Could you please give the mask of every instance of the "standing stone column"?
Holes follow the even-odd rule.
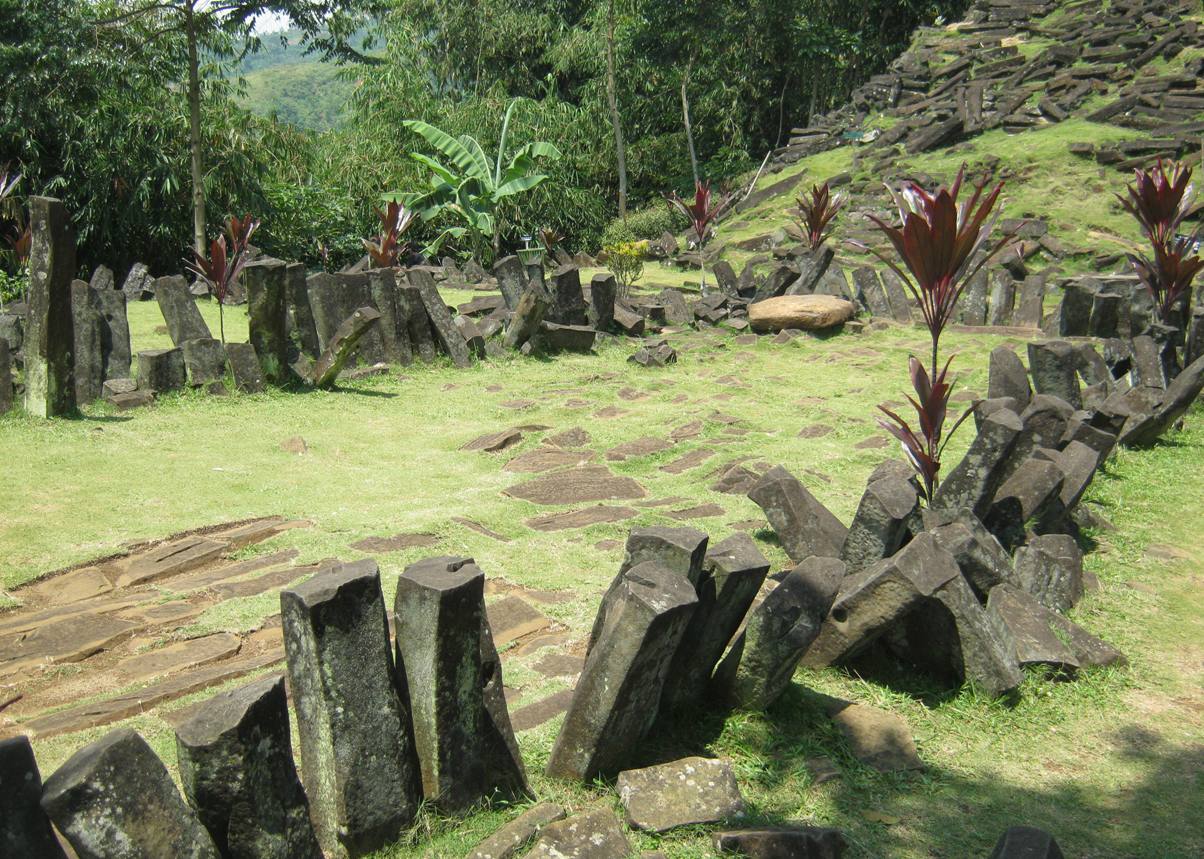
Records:
[[[22,735],[0,741],[0,857],[37,857],[41,859],[65,859],[65,855],[40,804],[42,793],[42,780],[30,742],[26,736]]]
[[[28,315],[24,340],[26,408],[31,415],[46,418],[72,413],[76,406],[73,379],[73,327],[71,297],[71,285],[75,269],[75,240],[66,209],[58,199],[34,196],[29,199],[31,236],[29,267]]]
[[[381,332],[387,359],[391,363],[404,366],[412,363],[412,350],[408,326],[408,315],[400,314],[397,304],[397,273],[393,268],[371,270],[368,274],[371,297],[381,315],[379,326]]]
[[[154,283],[155,296],[173,344],[178,347],[188,340],[211,338],[211,333],[189,289],[186,279],[179,274],[156,279]]]
[[[565,325],[585,325],[587,320],[579,269],[573,265],[559,267],[553,274],[553,286],[552,305],[545,316],[547,321]]]
[[[818,635],[846,572],[844,563],[834,558],[811,557],[791,571],[766,597],[749,618],[745,630],[735,642],[715,673],[714,684],[718,693],[745,709],[764,709],[773,704],[787,688],[805,652]]]
[[[104,365],[104,380],[130,378],[132,355],[125,293],[115,289],[99,289],[93,284],[94,294],[99,303],[103,323],[101,330]]]
[[[418,289],[399,278],[395,290],[395,302],[400,320],[404,320],[413,355],[424,363],[433,362],[437,356],[430,320]]]
[[[286,331],[287,309],[286,294],[287,264],[281,260],[269,259],[249,264],[244,268],[242,277],[247,291],[249,338],[259,359],[265,379],[271,384],[284,384],[291,377],[288,362],[288,340]]]
[[[620,770],[655,721],[666,675],[698,600],[690,583],[677,573],[651,561],[632,569],[626,576],[596,644],[588,656],[563,725],[553,747],[547,770],[549,776],[589,781],[597,775]]]
[[[499,288],[506,306],[510,310],[515,310],[522,295],[527,285],[527,273],[517,256],[511,255],[498,260],[493,267],[493,272],[498,282]]]
[[[73,369],[76,405],[90,403],[100,398],[104,375],[102,333],[102,318],[99,300],[94,289],[82,280],[74,280],[71,286],[71,297],[73,332]]]
[[[6,414],[11,410],[13,403],[13,387],[11,369],[11,360],[9,342],[0,336],[0,415]]]
[[[501,660],[494,642],[487,616],[481,627],[481,673],[484,716],[482,731],[487,791],[516,799],[523,797],[534,798],[529,786],[524,762],[515,737],[506,702]]]
[[[45,781],[41,805],[81,859],[219,859],[219,854],[206,829],[178,792],[165,765],[140,735],[129,729],[117,729],[79,750]]]
[[[456,367],[465,368],[471,365],[471,360],[466,343],[456,327],[449,311],[430,273],[419,269],[411,269],[408,274],[409,282],[415,287],[439,342]]]
[[[706,554],[704,574],[696,589],[699,597],[699,603],[686,629],[667,678],[662,698],[662,709],[681,709],[698,703],[704,695],[716,665],[745,617],[769,570],[769,564],[748,534],[739,533],[712,547]]]
[[[305,264],[297,262],[287,264],[285,277],[286,309],[290,335],[300,353],[314,359],[320,354],[322,348],[318,338],[313,311],[310,305]]]
[[[324,859],[310,821],[307,801],[294,765],[283,674],[274,674],[208,700],[175,730],[180,775],[185,793],[224,858],[236,859]]]
[[[608,331],[612,327],[614,320],[614,310],[617,291],[617,282],[615,276],[609,273],[594,274],[590,284],[589,303],[587,307],[588,324],[600,332]]]
[[[303,778],[317,835],[324,850],[336,857],[358,857],[391,842],[415,816],[421,793],[408,705],[398,697],[379,572],[374,561],[365,560],[321,572],[299,586],[281,591],[281,610],[288,670],[298,721]]]
[[[394,616],[397,639],[397,669],[403,676],[411,704],[424,796],[446,812],[464,811],[497,787],[516,786],[525,793],[526,779],[519,759],[517,771],[491,771],[489,764],[505,763],[503,759],[486,760],[490,738],[508,743],[498,729],[509,730],[509,716],[504,725],[493,724],[485,709],[485,611],[485,573],[468,558],[431,558],[409,565],[398,580]],[[500,671],[500,664],[489,667]]]

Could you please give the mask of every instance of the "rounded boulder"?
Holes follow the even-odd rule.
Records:
[[[806,330],[821,330],[840,325],[854,316],[856,309],[852,302],[831,295],[787,295],[767,299],[751,304],[748,309],[748,320],[754,331],[773,332],[789,329]]]

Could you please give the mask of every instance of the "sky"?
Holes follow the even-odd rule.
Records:
[[[266,13],[257,17],[255,21],[254,29],[256,33],[261,35],[278,31],[283,29],[287,29],[288,24],[288,20],[287,16],[277,13]]]

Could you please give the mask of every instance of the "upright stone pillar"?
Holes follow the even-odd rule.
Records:
[[[612,327],[614,320],[614,310],[617,291],[617,282],[615,276],[609,273],[594,274],[590,284],[590,296],[587,312],[589,325],[601,332],[607,331]]]
[[[102,290],[92,284],[95,296],[98,301],[103,322],[101,330],[105,380],[130,378],[132,358],[131,343],[127,312],[126,295],[119,290],[113,289]]]
[[[11,410],[13,403],[13,387],[11,371],[11,360],[9,342],[0,336],[0,415],[6,414]]]
[[[679,574],[653,561],[629,570],[596,644],[587,657],[562,728],[553,747],[547,770],[549,776],[588,781],[599,775],[622,769],[655,720],[667,673],[698,599],[690,583]]]
[[[369,285],[372,298],[381,315],[379,325],[387,359],[390,363],[405,366],[412,363],[412,349],[408,326],[408,314],[404,315],[399,310],[397,303],[397,274],[393,268],[375,269],[369,272]]]
[[[200,311],[184,277],[179,274],[156,279],[154,283],[155,296],[174,345],[178,347],[189,340],[198,339],[210,339],[212,335]]]
[[[80,405],[93,402],[100,397],[104,376],[102,337],[102,316],[96,292],[86,281],[74,280],[71,287],[73,334],[73,370],[76,404]]]
[[[415,739],[422,775],[424,796],[445,811],[462,811],[496,789],[517,787],[520,794],[527,792],[520,759],[505,767],[510,754],[490,755],[492,744],[500,740],[507,748],[514,744],[508,718],[500,725],[486,711],[486,660],[497,659],[484,612],[484,574],[470,559],[437,557],[409,565],[398,581],[395,605],[395,622],[398,671],[404,676],[412,711]],[[488,667],[500,670],[500,663]]]
[[[28,313],[24,340],[26,408],[31,415],[45,418],[68,414],[74,411],[76,406],[73,378],[73,331],[71,287],[75,269],[75,241],[67,212],[60,200],[44,197],[31,197],[29,201],[31,237]]]
[[[243,859],[323,859],[309,817],[308,806],[293,760],[283,674],[275,674],[209,699],[176,729],[177,756],[183,789],[222,856]]]
[[[584,325],[587,320],[579,269],[574,265],[561,266],[553,275],[553,285],[552,304],[546,315],[546,321],[564,325]]]
[[[322,349],[318,336],[313,312],[309,300],[306,269],[303,263],[294,262],[287,265],[286,272],[286,305],[290,334],[301,354],[316,359]]]
[[[420,780],[408,707],[398,696],[379,572],[374,562],[365,560],[321,572],[299,586],[281,592],[281,610],[288,669],[298,722],[303,777],[321,847],[331,856],[356,858],[392,842],[415,815],[420,798]]]
[[[204,826],[178,792],[165,765],[141,736],[129,729],[117,729],[79,750],[45,781],[41,805],[81,859],[219,859],[220,855]]]
[[[42,793],[42,780],[30,742],[26,736],[22,735],[0,741],[0,857],[37,857],[41,859],[65,859],[65,854],[53,832],[48,819],[40,804]]]
[[[243,271],[242,278],[247,291],[249,340],[254,347],[265,378],[269,383],[282,384],[289,380],[288,341],[286,330],[287,310],[286,294],[287,276],[287,264],[281,260],[269,259],[249,264]]]
[[[527,273],[522,263],[517,256],[512,255],[504,257],[496,262],[493,267],[493,272],[498,282],[499,288],[506,306],[511,311],[517,309],[519,301],[527,285]]]

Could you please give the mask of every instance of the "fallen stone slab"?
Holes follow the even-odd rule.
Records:
[[[521,441],[523,437],[522,432],[516,428],[510,428],[495,433],[491,433],[480,436],[462,445],[459,450],[494,452],[503,450]]]
[[[1000,584],[1018,582],[1013,566],[1012,559],[1000,543],[970,511],[963,508],[951,522],[934,527],[928,526],[941,548],[953,556],[963,574],[981,600],[985,600],[992,588]]]
[[[42,778],[28,737],[21,735],[0,741],[0,819],[0,854],[7,857],[37,859],[67,859],[62,849],[40,804],[42,793]]]
[[[868,705],[823,696],[821,700],[826,712],[843,735],[854,757],[879,772],[897,772],[923,769],[924,765],[919,757],[911,730],[905,719],[895,713]]]
[[[381,315],[379,311],[371,307],[361,307],[356,310],[340,324],[328,341],[325,347],[312,368],[310,380],[315,387],[325,389],[332,387],[355,352],[356,348],[367,333],[378,325]]]
[[[410,269],[407,275],[410,284],[417,288],[418,293],[439,343],[457,368],[465,368],[471,365],[471,357],[463,336],[459,332],[446,305],[441,296],[430,273],[419,269]]]
[[[370,553],[379,553],[399,551],[412,548],[428,548],[437,544],[440,540],[436,535],[424,533],[401,533],[388,537],[368,537],[351,544],[351,548]]]
[[[569,450],[542,446],[533,450],[528,451],[513,458],[503,466],[503,471],[514,473],[541,473],[563,468],[570,468],[584,465],[594,459],[593,452],[586,450]]]
[[[676,761],[640,769],[622,771],[617,778],[616,787],[629,827],[652,832],[665,832],[681,826],[714,823],[744,816],[745,806],[729,760],[696,757],[688,757]]]
[[[557,692],[541,700],[517,709],[512,715],[511,721],[515,731],[520,732],[530,730],[545,723],[567,711],[572,701],[574,693],[572,689],[566,689]]]
[[[598,524],[607,524],[634,518],[639,512],[629,507],[596,505],[588,508],[527,519],[525,524],[537,531],[549,532],[583,528]]]
[[[551,802],[541,802],[531,807],[515,818],[501,827],[474,848],[468,855],[468,859],[511,859],[548,825],[565,818],[566,812],[563,807]]]
[[[1067,612],[1080,601],[1084,593],[1082,553],[1074,538],[1064,534],[1048,534],[1035,537],[1015,550],[1015,569],[1017,582],[1022,589],[1036,598],[1039,603],[1054,611]]]
[[[1030,522],[1040,525],[1048,525],[1058,522],[1066,512],[1061,503],[1061,490],[1066,476],[1056,464],[1047,460],[1030,457],[1021,464],[999,488],[984,523],[1006,548],[1013,549],[1024,541],[1026,528]]]
[[[1002,834],[988,859],[1064,859],[1064,855],[1052,836],[1040,829],[1026,826],[1011,827]]]
[[[335,855],[362,855],[393,841],[417,812],[422,784],[416,762],[414,737],[407,702],[399,701],[379,573],[375,562],[366,560],[336,566],[281,594],[281,613],[290,682],[297,714],[303,775],[315,829],[323,849]]]
[[[646,562],[628,571],[608,612],[599,638],[590,650],[562,728],[553,746],[547,770],[552,777],[589,781],[598,775],[618,771],[654,723],[669,665],[699,599],[687,579],[659,563]]]
[[[492,631],[494,642],[499,646],[505,646],[516,640],[549,627],[552,621],[518,596],[507,596],[488,605],[487,610],[488,625]]]
[[[139,390],[159,394],[182,390],[186,383],[186,370],[182,350],[177,348],[162,350],[147,350],[139,352],[137,356],[138,362],[137,381]]]
[[[222,856],[255,857],[259,859],[323,859],[309,816],[308,804],[293,761],[284,676],[276,673],[230,692],[220,693],[202,704],[175,730],[180,776],[184,791]]]
[[[525,859],[628,859],[630,846],[619,819],[609,808],[600,806],[582,812],[570,818],[549,823],[543,828],[531,850],[526,854]]]
[[[160,545],[141,554],[130,557],[117,565],[119,572],[114,584],[118,589],[158,581],[189,571],[218,559],[223,553],[231,548],[228,542],[195,535]]]
[[[550,299],[540,282],[530,282],[523,291],[506,331],[503,342],[504,347],[508,349],[519,349],[529,342],[538,332],[550,306]]]
[[[616,446],[607,451],[606,456],[607,461],[623,461],[635,457],[648,456],[660,453],[673,447],[673,441],[653,436],[645,436]]]
[[[141,857],[145,859],[219,859],[220,854],[206,829],[180,795],[165,765],[141,736],[129,729],[118,729],[80,749],[45,781],[41,806],[81,859],[106,859],[110,857]]]
[[[593,349],[598,332],[594,328],[584,325],[569,325],[556,323],[545,320],[541,324],[536,338],[539,348],[548,352],[567,352],[588,353]]]
[[[1004,477],[1004,470],[1018,437],[1024,429],[1022,419],[1011,409],[1002,408],[993,412],[982,421],[977,434],[963,458],[943,479],[937,489],[932,505],[934,509],[954,510],[965,508],[981,519],[986,516]]]
[[[856,307],[852,302],[831,295],[784,295],[753,302],[748,309],[748,320],[751,327],[757,332],[776,332],[787,329],[802,330],[825,330],[839,325],[855,316]]]
[[[678,356],[677,352],[665,342],[652,347],[642,347],[628,358],[628,362],[645,367],[664,367],[677,362]]]
[[[168,645],[161,648],[123,659],[113,669],[116,675],[125,683],[146,682],[175,672],[192,669],[236,655],[241,648],[241,637],[232,633],[217,633]]]
[[[632,478],[616,475],[603,465],[571,468],[555,472],[524,482],[505,490],[505,495],[543,505],[566,505],[611,500],[627,500],[643,498],[647,495],[642,486]]]
[[[895,553],[909,535],[909,525],[919,514],[919,493],[912,479],[899,475],[887,475],[877,480],[871,479],[863,495],[842,547],[840,556],[847,566],[849,573],[855,573]]]
[[[0,676],[7,676],[43,663],[57,664],[81,661],[129,637],[146,624],[112,614],[83,614],[78,616],[40,626],[31,631],[5,635],[0,641]]]
[[[811,556],[839,558],[849,530],[792,475],[783,466],[776,466],[768,471],[747,496],[761,507],[789,557],[797,563]]]
[[[174,346],[179,347],[187,341],[197,339],[212,339],[211,333],[190,292],[185,278],[180,274],[156,279],[154,286],[154,294],[159,306]]]
[[[1155,410],[1150,414],[1132,416],[1126,419],[1120,434],[1119,442],[1125,446],[1136,447],[1147,446],[1155,442],[1183,416],[1204,390],[1204,356],[1197,359],[1180,373],[1170,384]]]
[[[847,845],[841,830],[806,826],[792,827],[771,827],[718,832],[713,834],[711,842],[718,853],[735,853],[755,859],[841,859]]]
[[[1037,601],[1029,594],[1017,588],[1004,584],[992,589],[988,599],[987,609],[988,617],[1001,637],[1007,641],[1014,656],[1021,666],[1044,665],[1066,675],[1072,675],[1081,667],[1072,650],[1053,630],[1050,620],[1051,611]]]
[[[764,709],[772,705],[788,687],[801,660],[820,634],[846,572],[845,564],[837,559],[812,556],[795,568],[771,591],[749,616],[744,630],[735,640],[714,674],[713,687],[718,694],[745,709]]]

